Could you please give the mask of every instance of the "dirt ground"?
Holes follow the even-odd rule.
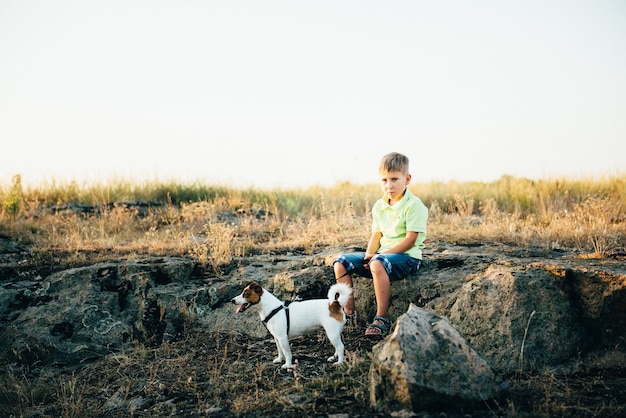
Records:
[[[31,386],[23,389],[36,404],[2,408],[4,416],[42,417],[48,416],[99,417],[211,416],[218,417],[297,417],[304,416],[373,417],[386,416],[369,408],[369,352],[376,341],[362,337],[362,330],[348,329],[344,336],[347,349],[347,360],[344,366],[335,366],[324,362],[325,353],[332,348],[322,334],[311,335],[293,340],[292,345],[297,365],[293,372],[283,370],[271,361],[276,352],[272,339],[252,339],[239,334],[206,334],[196,332],[182,340],[152,349],[137,347],[80,365],[49,367],[24,371],[21,379],[17,370],[12,371],[14,382]],[[604,373],[599,371],[591,374],[561,378],[553,376],[507,376],[510,388],[501,398],[481,404],[459,407],[453,405],[437,410],[417,412],[418,417],[509,417],[514,416],[545,417],[621,417],[626,413],[621,397],[626,390],[626,373]],[[4,393],[3,403],[10,400],[11,394]]]
[[[201,363],[198,368],[204,368],[202,361],[208,357],[215,364],[224,361],[216,355],[222,350],[229,355],[224,365],[242,363],[242,369],[231,370],[221,376],[223,387],[228,387],[227,382],[238,382],[235,392],[245,395],[231,402],[226,401],[230,392],[221,394],[213,393],[213,405],[222,405],[224,416],[234,411],[237,415],[270,416],[321,416],[337,414],[347,414],[352,417],[385,416],[375,413],[369,406],[369,369],[371,348],[378,341],[363,337],[361,329],[349,329],[345,334],[344,338],[348,351],[348,366],[337,367],[324,362],[325,354],[332,348],[322,334],[302,338],[294,341],[293,345],[298,366],[295,373],[284,372],[270,361],[275,354],[273,340],[251,341],[244,337],[228,337],[231,347],[222,347],[213,335],[214,346],[205,345],[207,352],[198,359]],[[503,398],[487,403],[457,408],[453,406],[434,411],[424,411],[417,415],[427,417],[431,416],[468,417],[529,415],[536,416],[603,416],[620,416],[626,412],[624,405],[620,401],[621,394],[626,393],[626,374],[596,372],[590,375],[572,376],[562,380],[553,376],[508,376],[510,390]],[[201,412],[191,403],[183,415]],[[247,399],[254,395],[253,410],[246,409]],[[211,392],[211,385],[204,379],[206,392]],[[184,351],[185,346],[183,342],[179,348]],[[265,391],[270,394],[263,401]]]

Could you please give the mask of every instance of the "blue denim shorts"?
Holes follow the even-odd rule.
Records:
[[[421,260],[409,256],[403,253],[398,254],[377,254],[370,260],[377,260],[382,263],[391,281],[404,279],[408,276],[418,271],[421,264]],[[337,257],[333,263],[340,262],[349,274],[355,274],[362,277],[372,278],[370,270],[364,267],[365,252],[357,252],[355,253],[343,254]]]

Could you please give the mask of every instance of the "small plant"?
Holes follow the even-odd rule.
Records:
[[[611,254],[614,250],[618,250],[619,235],[611,226],[619,222],[622,211],[622,207],[621,202],[605,198],[590,197],[581,203],[574,206],[572,219],[578,232],[575,236],[578,248],[581,252],[585,252],[589,248],[593,249],[592,256],[602,258],[606,257]]]
[[[21,176],[18,174],[12,177],[12,185],[10,190],[3,200],[2,205],[3,210],[13,217],[15,218],[19,213],[22,206],[23,196],[22,186],[21,181]]]
[[[454,202],[450,203],[450,213],[457,213],[459,217],[464,219],[468,218],[473,215],[474,207],[474,199],[471,195],[469,196],[464,196],[460,194],[455,194],[454,198]]]
[[[216,223],[214,224],[205,224],[203,229],[204,241],[200,241],[200,238],[195,238],[193,246],[190,251],[191,255],[199,261],[202,266],[209,266],[217,273],[220,267],[231,262],[236,251],[234,243],[235,233],[235,229],[232,225]]]
[[[77,377],[73,375],[68,381],[60,381],[57,395],[61,409],[63,413],[63,417],[70,418],[79,417],[83,416],[83,388],[79,386]]]

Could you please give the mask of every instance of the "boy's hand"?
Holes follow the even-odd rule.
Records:
[[[370,259],[374,256],[371,254],[366,254],[366,256],[364,258],[363,266],[365,269],[369,269],[369,263]]]

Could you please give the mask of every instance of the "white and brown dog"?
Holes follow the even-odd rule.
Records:
[[[249,309],[256,310],[268,330],[274,338],[279,355],[272,361],[279,364],[284,360],[283,368],[293,368],[289,339],[306,334],[322,327],[335,349],[334,355],[330,357],[328,361],[336,360],[335,364],[341,364],[344,360],[344,346],[341,337],[345,322],[345,315],[343,309],[353,290],[346,284],[335,284],[328,290],[327,299],[315,299],[285,303],[255,282],[249,282],[240,294],[230,301],[239,306],[236,313],[241,313]]]

